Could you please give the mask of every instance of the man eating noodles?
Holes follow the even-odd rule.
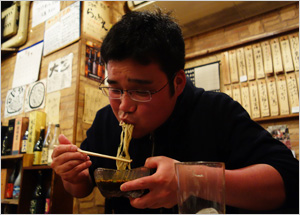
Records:
[[[243,212],[258,213],[299,213],[299,163],[285,145],[275,139],[259,125],[253,121],[240,104],[223,93],[209,92],[194,86],[186,77],[184,72],[185,58],[185,48],[181,30],[170,15],[158,10],[154,12],[131,12],[125,15],[111,28],[103,42],[101,52],[108,73],[106,79],[108,85],[101,84],[100,89],[109,98],[110,104],[98,111],[91,127],[87,132],[87,136],[81,145],[81,149],[93,152],[115,156],[120,142],[121,122],[134,125],[129,153],[132,160],[131,168],[144,166],[157,171],[152,175],[124,183],[120,189],[124,191],[147,189],[148,193],[138,198],[119,197],[106,199],[105,207],[106,213],[177,213],[177,180],[175,174],[174,163],[180,161],[217,161],[225,163],[226,213],[239,213]],[[61,176],[65,189],[75,197],[80,198],[89,195],[95,186],[94,170],[99,167],[116,169],[116,161],[108,159],[88,156],[77,151],[77,147],[61,135],[59,147],[54,149],[52,168]]]

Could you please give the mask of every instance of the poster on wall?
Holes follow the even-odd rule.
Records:
[[[84,1],[83,4],[83,10],[82,15],[83,23],[82,27],[83,33],[90,37],[99,41],[103,41],[104,38],[111,26],[111,24],[109,20],[109,9],[105,2],[101,1]]]
[[[220,74],[219,69],[220,65],[219,62],[216,62],[208,64],[199,66],[191,68],[185,69],[185,73],[187,77],[191,80],[196,87],[202,88],[206,90],[207,91],[214,91],[219,92],[220,90]]]
[[[73,57],[73,53],[71,53],[66,56],[65,56],[54,61],[51,61],[48,66],[47,85],[47,93],[48,93],[60,90],[66,88],[71,87],[72,79],[72,69]]]
[[[26,86],[21,86],[19,87],[18,87],[8,90],[5,102],[5,108],[4,117],[6,118],[8,117],[17,115],[23,113],[24,99],[26,88]]]
[[[12,88],[29,84],[34,82],[38,80],[38,77],[39,73],[42,54],[43,46],[43,41],[41,41],[37,43],[18,52],[17,54],[15,66],[14,73]]]
[[[24,112],[27,112],[35,110],[44,108],[45,106],[45,102],[46,84],[46,79],[42,79],[44,80],[38,81],[29,85],[26,91],[25,103]]]
[[[91,79],[96,81],[101,82],[104,80],[105,76],[105,67],[104,63],[101,58],[100,51],[100,45],[89,41],[87,41],[86,44],[86,51],[85,70],[85,77],[87,77]]]
[[[32,28],[38,25],[39,24],[44,22],[51,17],[60,12],[60,1],[33,1],[32,12]]]
[[[58,14],[52,17],[45,22],[44,43],[44,56],[54,52],[57,50],[62,48],[76,41],[80,38],[80,1],[78,1],[63,10]]]

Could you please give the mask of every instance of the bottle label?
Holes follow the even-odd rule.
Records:
[[[27,145],[27,140],[22,140],[21,153],[26,153]]]
[[[13,197],[13,190],[14,184],[12,183],[7,183],[6,188],[6,193],[5,198],[10,199]]]
[[[41,165],[47,165],[48,161],[48,148],[43,148],[41,158]]]
[[[34,151],[34,154],[33,165],[40,165],[41,163],[42,151]]]
[[[20,190],[20,186],[14,186],[13,191],[13,199],[18,199],[19,198]]]
[[[46,198],[45,209],[45,214],[49,214],[50,208],[50,198]]]
[[[53,149],[49,149],[48,154],[48,164],[49,166],[52,162],[52,157]]]
[[[36,214],[37,212],[37,201],[38,200],[34,199],[30,201],[30,210],[29,208],[30,214]]]

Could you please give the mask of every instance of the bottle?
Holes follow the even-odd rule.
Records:
[[[16,175],[16,179],[14,183],[13,190],[13,199],[19,199],[20,191],[21,178],[22,172],[21,174],[22,170],[22,162],[19,162],[19,171],[17,177]]]
[[[50,203],[51,190],[51,186],[49,186],[46,196],[45,207],[45,214],[49,214],[50,210],[50,207],[51,203],[50,205],[51,201]]]
[[[41,163],[41,165],[47,165],[48,163],[49,147],[52,137],[51,134],[51,130],[52,124],[50,123],[48,123],[48,126],[46,135],[44,139],[42,150]]]
[[[88,64],[87,62],[88,66],[88,73],[92,73],[92,49],[89,49],[89,53]]]
[[[105,74],[105,70],[103,62],[101,60],[101,55],[99,58],[98,67],[97,74],[100,78],[100,82],[104,80],[105,76],[104,78]]]
[[[94,53],[93,68],[93,74],[96,75],[97,75],[97,68],[98,70],[97,61],[97,53],[96,49]]]
[[[14,183],[16,178],[15,178],[16,176],[17,168],[16,166],[13,170],[12,174],[10,176],[8,181],[6,185],[6,189],[5,198],[7,199],[11,199],[13,196],[13,191]]]
[[[51,142],[49,147],[48,158],[48,165],[51,165],[52,161],[52,154],[55,146],[59,145],[59,141],[58,138],[60,134],[60,126],[61,125],[57,124],[55,126],[54,134]]]
[[[42,172],[40,169],[38,172],[38,179],[37,184],[34,190],[34,192],[32,198],[30,202],[30,207],[29,212],[32,214],[43,214],[45,209],[45,193],[42,182],[43,182]]]
[[[41,163],[41,158],[43,145],[45,132],[45,128],[42,126],[40,130],[40,136],[35,145],[33,151],[34,154],[33,165],[40,165]]]
[[[1,150],[1,155],[7,155],[8,153],[7,154],[8,140],[8,130],[5,134],[4,138],[3,138]]]
[[[28,135],[29,131],[28,133],[28,127],[27,130],[26,130],[24,135],[22,139],[21,154],[22,154],[26,153],[27,147]]]

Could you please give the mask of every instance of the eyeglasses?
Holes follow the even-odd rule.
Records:
[[[140,102],[147,102],[151,101],[152,97],[152,95],[157,93],[159,92],[167,86],[169,82],[167,82],[163,87],[158,90],[154,91],[144,90],[123,90],[111,87],[102,87],[100,86],[99,88],[105,96],[109,97],[111,99],[121,99],[121,98],[124,93],[124,91],[126,91],[132,100]]]

